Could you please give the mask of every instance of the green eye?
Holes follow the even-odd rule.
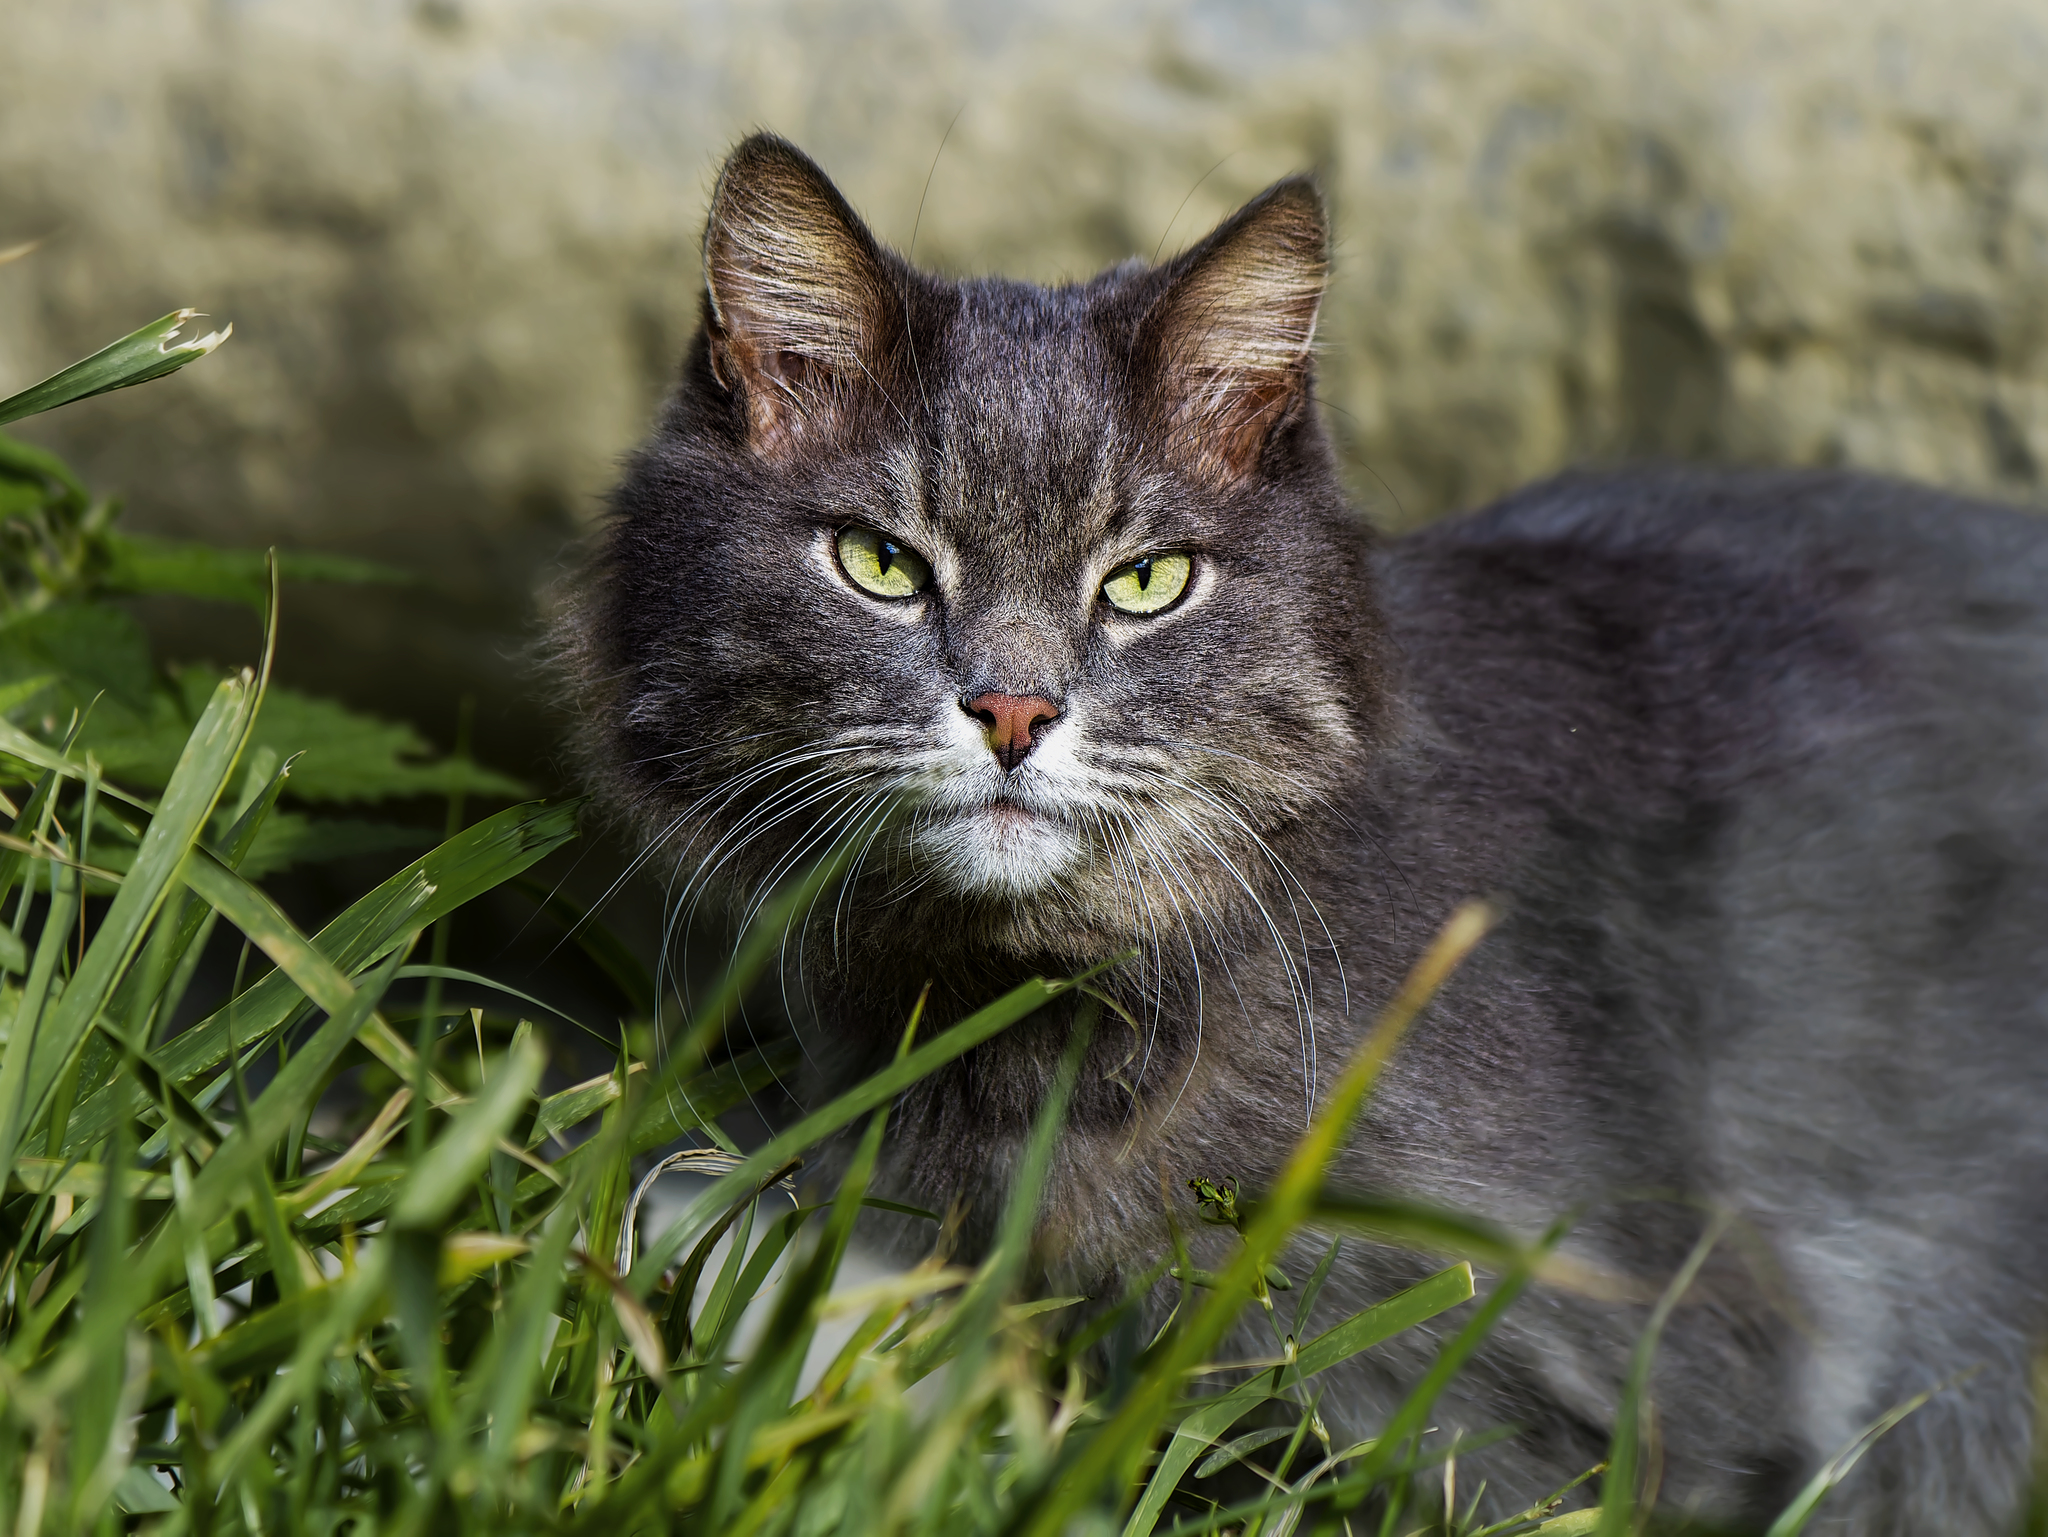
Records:
[[[855,526],[839,532],[835,546],[842,567],[852,582],[876,597],[895,599],[911,597],[928,586],[932,575],[928,563],[914,551],[873,530]]]
[[[1103,595],[1112,606],[1122,611],[1137,614],[1157,613],[1174,603],[1186,589],[1192,570],[1191,557],[1178,553],[1163,553],[1145,556],[1120,568],[1108,577],[1102,588]]]

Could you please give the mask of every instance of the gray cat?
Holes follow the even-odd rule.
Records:
[[[1711,1210],[1737,1220],[1666,1336],[1656,1376],[1666,1508],[1737,1526],[1760,1524],[1867,1422],[1922,1388],[1951,1384],[1880,1443],[1825,1509],[1854,1533],[2005,1531],[2027,1486],[2048,1223],[2048,522],[1910,486],[1841,474],[1663,472],[1561,479],[1401,541],[1379,542],[1345,502],[1313,403],[1311,341],[1328,258],[1325,212],[1308,181],[1280,182],[1180,257],[1058,287],[934,278],[879,245],[816,166],[783,140],[752,137],[726,163],[708,220],[704,322],[658,428],[614,495],[614,516],[558,633],[584,719],[585,769],[688,901],[707,886],[743,912],[781,875],[839,846],[858,854],[850,884],[788,951],[814,1058],[849,1076],[887,1049],[928,979],[935,1028],[1029,974],[1064,975],[1133,948],[1109,982],[1142,1031],[1098,1036],[1048,1197],[1045,1242],[1057,1279],[1107,1293],[1160,1251],[1186,1175],[1269,1179],[1365,1024],[1460,899],[1501,893],[1509,913],[1401,1049],[1333,1178],[1489,1214],[1526,1232],[1578,1211],[1568,1251],[1654,1291],[1681,1263]],[[1535,1290],[1439,1407],[1440,1432],[1524,1426],[1484,1456],[1491,1505],[1507,1512],[1567,1481],[1603,1455],[1641,1306]],[[889,1177],[911,1198],[992,1213],[1068,1026],[1043,1015],[971,1055],[899,1107]],[[1360,1358],[1331,1385],[1325,1416],[1367,1434],[1428,1363],[1427,1339]],[[1426,1272],[1418,1257],[1350,1242],[1320,1305],[1333,1319]]]

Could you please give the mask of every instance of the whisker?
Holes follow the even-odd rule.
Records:
[[[1303,1078],[1308,1116],[1313,1114],[1312,1060],[1313,1056],[1313,1000],[1308,981],[1297,967],[1278,926],[1250,882],[1212,837],[1191,818],[1170,803],[1161,803],[1161,809],[1175,820],[1232,878],[1248,897],[1274,942],[1275,952],[1281,962],[1303,1036]]]
[[[1171,813],[1207,844],[1248,894],[1267,923],[1288,970],[1291,990],[1296,994],[1298,1018],[1303,1032],[1304,1072],[1308,1114],[1313,1115],[1317,1061],[1313,1004],[1313,964],[1307,937],[1293,893],[1298,888],[1313,913],[1338,964],[1340,987],[1347,1016],[1349,1011],[1348,989],[1335,940],[1311,896],[1276,851],[1233,809],[1198,786],[1186,786],[1238,828],[1282,878],[1281,893],[1287,898],[1301,948],[1302,964],[1299,986],[1295,983],[1293,962],[1275,923],[1241,872],[1197,829],[1177,811]]]

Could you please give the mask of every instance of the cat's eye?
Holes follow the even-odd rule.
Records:
[[[1186,590],[1192,571],[1191,557],[1182,553],[1158,553],[1143,557],[1117,569],[1104,582],[1102,592],[1105,599],[1119,611],[1142,615],[1160,612],[1175,602]]]
[[[873,596],[891,599],[908,598],[923,590],[931,581],[931,567],[917,552],[872,529],[856,526],[842,530],[837,536],[836,551],[843,570],[854,583]]]

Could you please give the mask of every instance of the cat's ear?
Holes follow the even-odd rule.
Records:
[[[1172,281],[1141,324],[1138,358],[1169,450],[1214,481],[1231,485],[1252,473],[1274,429],[1306,410],[1311,383],[1311,344],[1328,271],[1328,232],[1323,202],[1312,181],[1298,176],[1276,184],[1228,219],[1206,239],[1174,261]]]
[[[711,368],[720,385],[742,396],[752,444],[772,454],[837,427],[853,400],[873,378],[900,308],[874,238],[820,168],[792,144],[772,134],[757,134],[740,143],[725,163],[714,191],[704,244]]]

